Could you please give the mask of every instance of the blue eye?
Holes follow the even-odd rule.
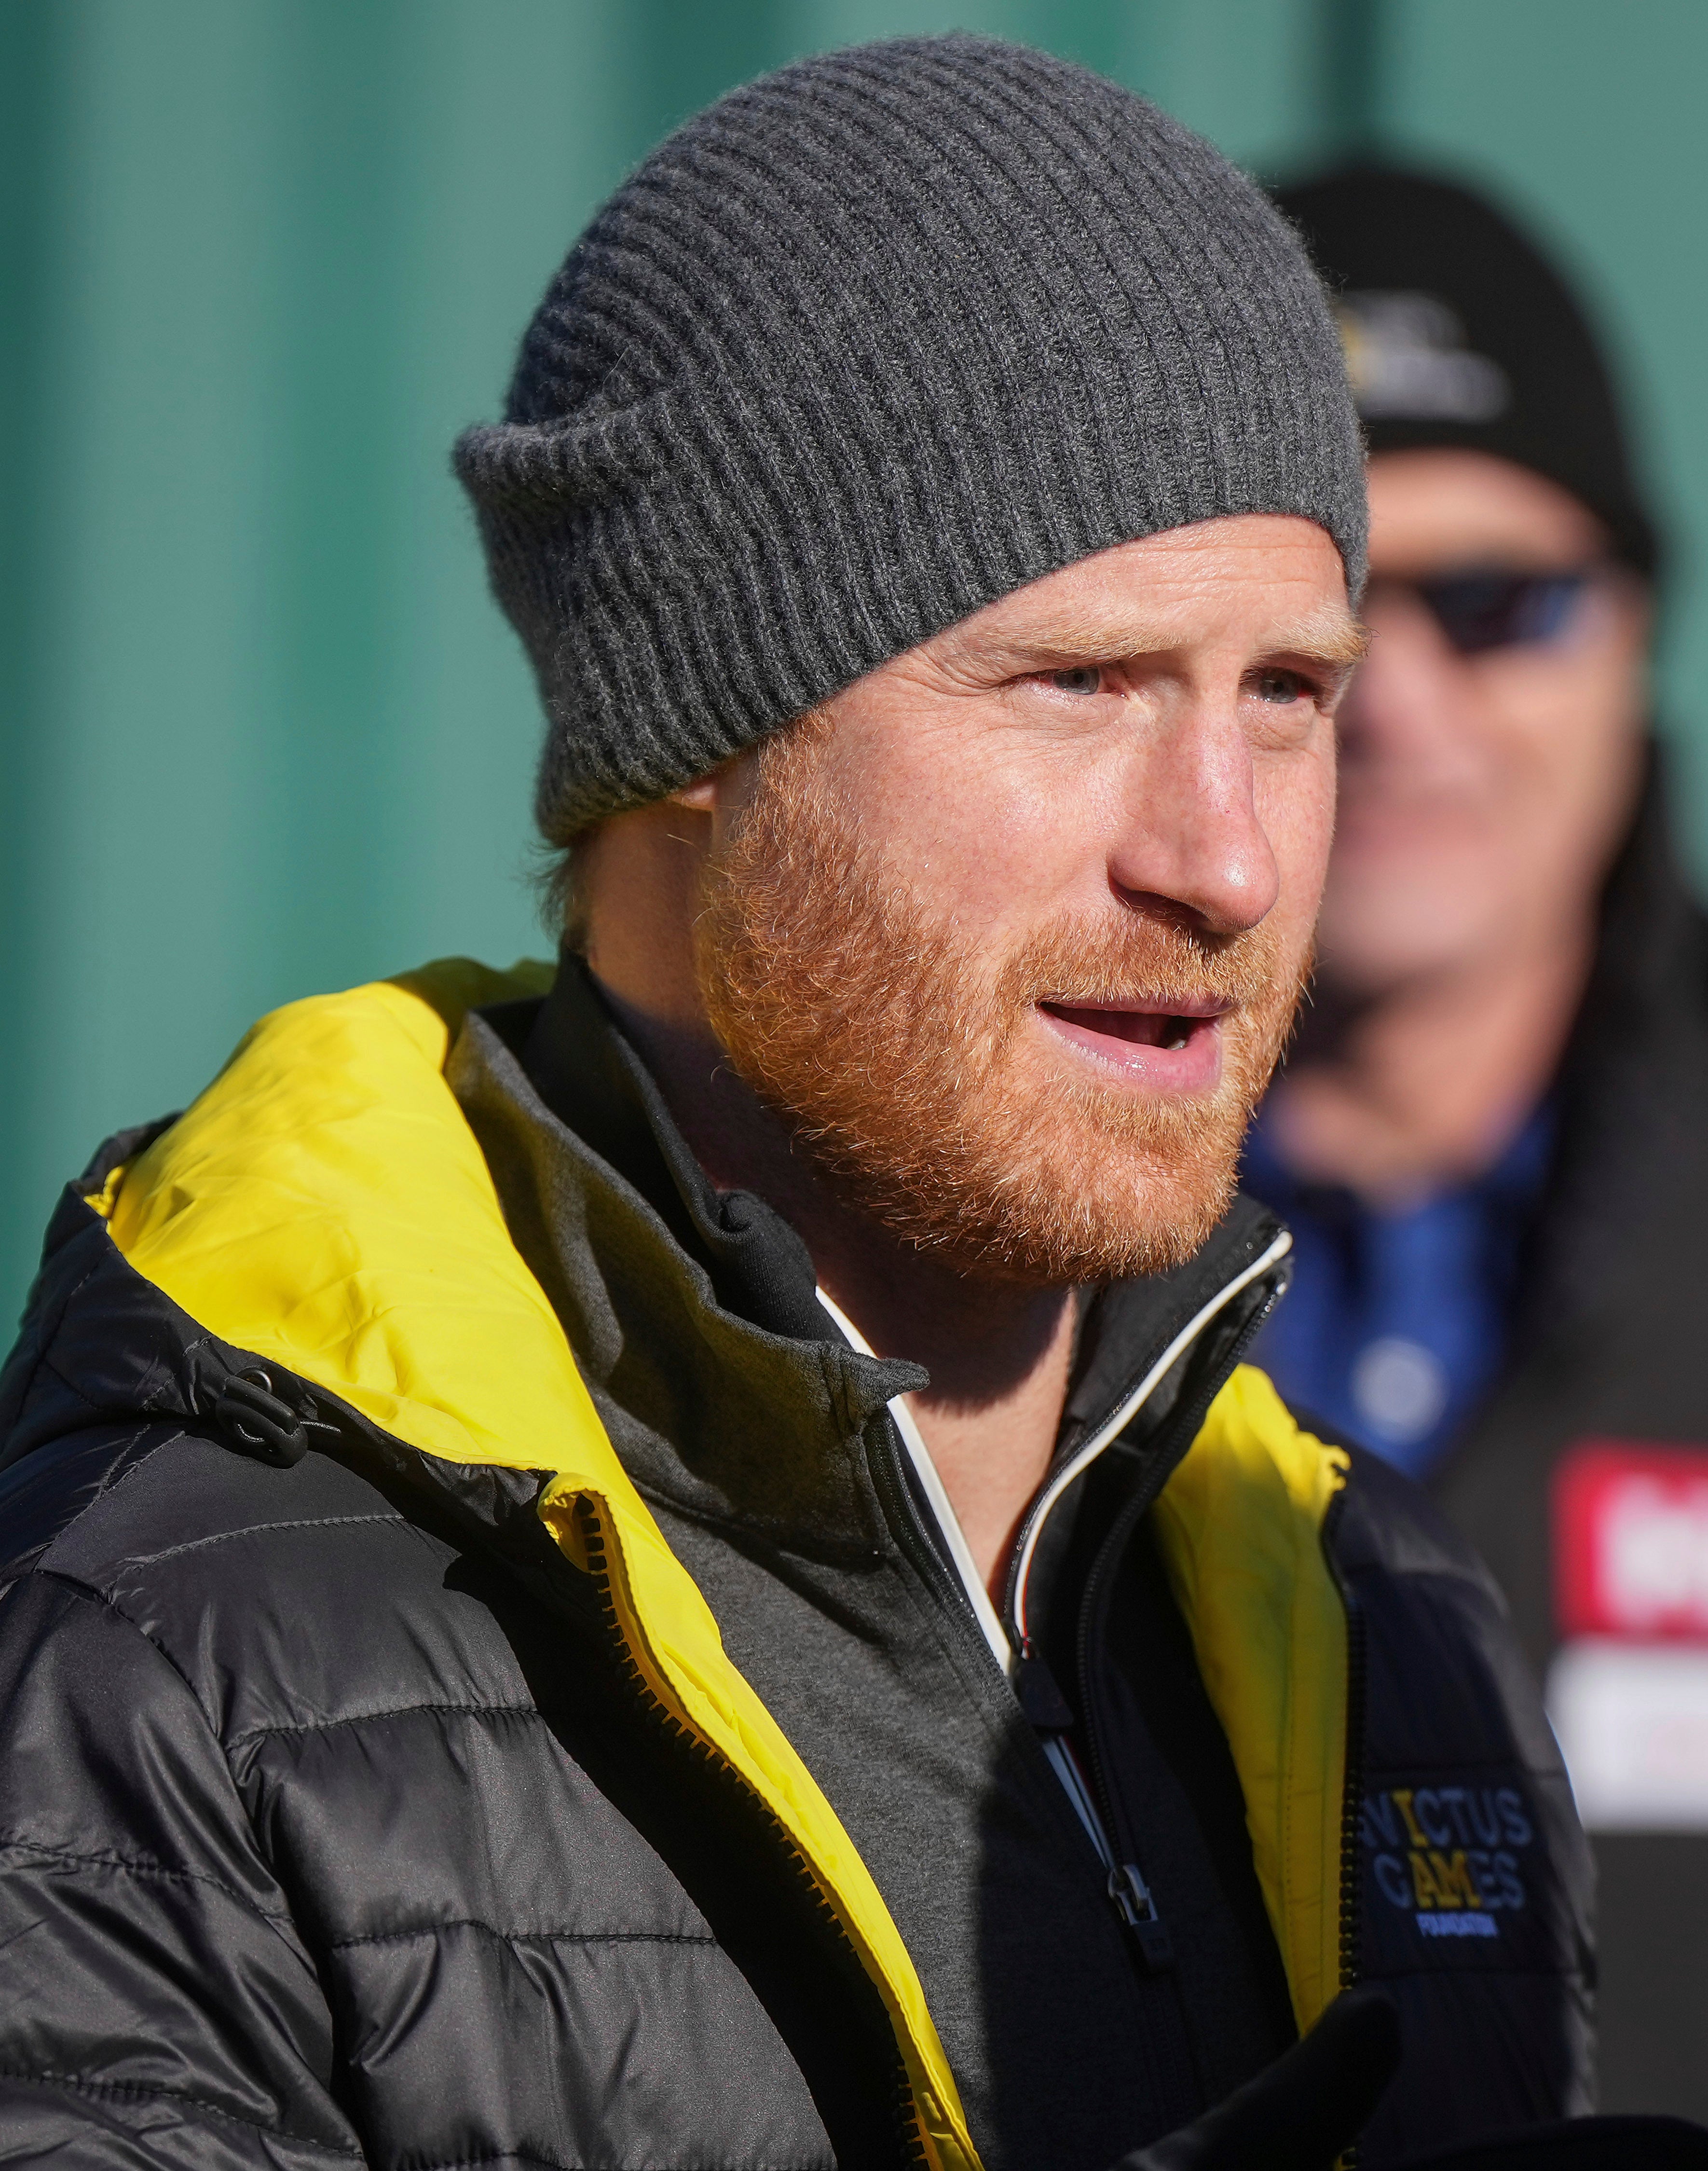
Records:
[[[1304,698],[1309,690],[1305,683],[1298,673],[1277,669],[1263,672],[1258,678],[1256,689],[1261,700],[1273,704],[1288,704]]]
[[[1097,667],[1086,666],[1057,671],[1051,674],[1051,683],[1056,689],[1070,695],[1084,696],[1096,694],[1101,688],[1101,670]]]

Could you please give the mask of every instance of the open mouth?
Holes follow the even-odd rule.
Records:
[[[1221,1021],[1229,1006],[1209,1000],[1178,1008],[1118,1003],[1079,1004],[1047,1000],[1036,1005],[1040,1016],[1058,1037],[1082,1053],[1110,1064],[1136,1083],[1189,1091],[1206,1090],[1216,1083],[1221,1073]]]

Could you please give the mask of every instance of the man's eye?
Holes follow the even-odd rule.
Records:
[[[1290,704],[1309,696],[1312,689],[1300,673],[1282,669],[1270,669],[1259,673],[1256,681],[1256,690],[1260,699],[1266,702],[1277,704]]]
[[[1070,695],[1083,696],[1095,694],[1101,689],[1102,671],[1097,667],[1086,666],[1059,670],[1050,674],[1050,682],[1056,689]]]

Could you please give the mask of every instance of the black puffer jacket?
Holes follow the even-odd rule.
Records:
[[[491,1166],[442,1075],[447,1039],[469,994],[501,991],[455,978],[302,1005],[265,1025],[194,1112],[158,1140],[120,1140],[57,1215],[25,1333],[0,1389],[0,2160],[184,2166],[744,2166],[934,2163],[1098,2165],[1179,2115],[1112,2065],[1074,2080],[1086,2108],[1022,2151],[990,2098],[960,2095],[925,1999],[943,1956],[897,1934],[910,1903],[861,1860],[845,1817],[726,1656],[701,1595],[673,1557],[607,1439],[656,1419],[677,1382],[681,1450],[691,1462],[708,1380],[739,1410],[760,1375],[705,1370],[720,1345],[783,1364],[778,1337],[736,1336],[712,1288],[609,1171],[536,1208],[602,1265],[581,1372],[509,1233],[529,1195]],[[1588,2082],[1585,1863],[1556,1759],[1485,1577],[1398,1480],[1299,1434],[1258,1375],[1229,1371],[1277,1279],[1272,1229],[1234,1227],[1220,1291],[1160,1292],[1157,1357],[1200,1315],[1109,1450],[1127,1456],[1138,1560],[1161,1563],[1243,1793],[1250,1857],[1296,2017],[1307,2023],[1352,1974],[1389,1982],[1407,2026],[1407,2066],[1368,2144],[1377,2163],[1468,2132],[1584,2108]],[[826,1340],[791,1359],[866,1513],[867,1566],[934,1637],[947,1600],[902,1526],[887,1369]],[[993,1672],[968,1688],[997,1728],[1063,1868],[1101,1889],[1022,1711]],[[667,1262],[687,1337],[633,1364],[648,1325],[636,1297]],[[1134,1938],[1121,1993],[1143,2029],[1155,1956]],[[978,1848],[944,1862],[977,1909]],[[1102,1693],[1061,1665],[1076,1702]],[[1045,1733],[1076,1721],[1033,1703]],[[1123,1744],[1085,1739],[1094,1766]]]

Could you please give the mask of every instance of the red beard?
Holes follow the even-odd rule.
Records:
[[[765,748],[758,791],[711,876],[697,935],[697,970],[709,1016],[736,1074],[784,1120],[827,1181],[854,1208],[972,1278],[1052,1288],[1124,1278],[1177,1267],[1200,1249],[1230,1203],[1241,1139],[1289,1031],[1309,960],[1287,957],[1266,925],[1231,938],[1210,935],[1132,908],[1046,926],[1010,954],[990,956],[955,921],[929,910],[900,875],[857,839],[817,780],[816,752],[822,736],[808,722]],[[1134,1000],[1165,1010],[1208,995],[1226,1003],[1220,1083],[1204,1096],[1145,1096],[1083,1075],[1039,1042],[1036,1002],[1069,995],[1081,1002]]]

